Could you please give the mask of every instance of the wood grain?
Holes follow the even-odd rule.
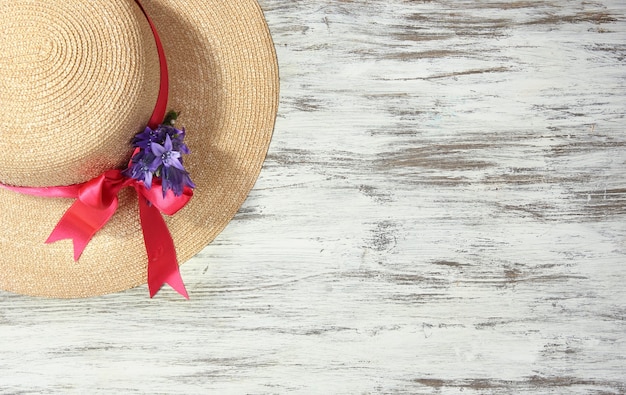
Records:
[[[168,290],[149,301],[145,287],[89,300],[45,300],[0,293],[0,393],[190,393],[485,394],[626,394],[626,193],[626,4],[622,1],[449,1],[445,0],[297,1],[261,0],[278,52],[281,76],[281,106],[272,144],[262,176],[238,215],[216,241],[181,269],[192,298],[187,303]]]

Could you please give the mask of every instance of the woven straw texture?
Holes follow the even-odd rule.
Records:
[[[158,91],[159,70],[154,40],[144,16],[133,0],[45,1],[24,0],[0,4],[0,102],[7,115],[0,121],[1,183],[24,186],[66,185],[85,181],[108,169],[123,166],[132,152],[128,141],[143,128],[152,111]],[[167,55],[170,79],[169,108],[181,112],[176,124],[187,129],[186,141],[192,153],[185,157],[185,165],[197,186],[192,201],[176,215],[166,218],[181,264],[192,257],[217,236],[238,210],[258,176],[270,142],[278,104],[278,71],[273,44],[260,7],[254,0],[142,0],[143,5],[155,23]],[[84,297],[120,291],[145,283],[147,261],[138,215],[137,200],[132,189],[122,190],[118,211],[104,228],[96,234],[77,263],[73,261],[71,240],[43,244],[55,225],[73,201],[69,199],[30,197],[0,188],[1,221],[0,242],[1,253],[0,288],[17,293],[53,297]]]

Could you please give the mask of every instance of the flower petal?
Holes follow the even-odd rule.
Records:
[[[151,149],[153,154],[158,157],[162,156],[167,150],[165,147],[153,142],[153,143],[150,144]]]

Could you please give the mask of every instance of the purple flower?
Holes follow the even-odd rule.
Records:
[[[175,167],[163,167],[162,173],[161,175],[162,179],[162,183],[163,195],[165,197],[167,190],[171,189],[175,196],[180,196],[183,192],[184,187],[186,186],[191,188],[195,188],[195,184],[191,180],[188,173],[184,170],[181,170]]]
[[[146,127],[143,132],[139,133],[133,138],[132,142],[134,147],[138,147],[145,150],[150,150],[150,144],[154,142],[162,142],[164,138],[164,131],[160,128],[155,129],[157,130],[153,130],[149,127]]]
[[[182,160],[182,154],[187,154],[191,151],[183,141],[185,136],[185,129],[180,130],[169,124],[161,124],[154,130],[148,127],[134,137],[132,141],[134,147],[139,148],[138,152],[131,158],[131,163],[127,169],[123,171],[124,175],[144,182],[145,186],[151,189],[153,177],[160,178],[163,192],[164,197],[169,189],[178,197],[183,193],[185,187],[194,188],[195,184],[191,180],[189,174],[184,168]]]
[[[173,149],[173,145],[170,136],[166,135],[165,141],[163,145],[155,143],[151,143],[150,147],[153,154],[154,154],[155,158],[152,164],[152,168],[157,168],[162,165],[165,168],[174,167],[180,170],[184,171],[184,167],[180,161],[181,153]]]
[[[185,129],[180,130],[178,129],[172,128],[177,132],[173,135],[168,132],[168,134],[172,138],[173,146],[174,149],[184,154],[188,154],[191,152],[190,151],[186,144],[182,143],[185,136]]]
[[[154,161],[154,155],[145,151],[141,150],[131,158],[131,166],[124,170],[123,174],[128,177],[136,179],[144,182],[145,186],[149,189],[151,188],[153,175],[156,169],[152,165]]]

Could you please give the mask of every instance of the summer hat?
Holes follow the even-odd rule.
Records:
[[[238,210],[258,177],[272,135],[278,102],[278,70],[273,44],[261,10],[256,0],[17,0],[0,3],[0,107],[4,113],[0,121],[0,289],[28,295],[68,298],[106,294],[148,283],[151,297],[166,283],[187,297],[177,266],[191,258],[216,237]]]

